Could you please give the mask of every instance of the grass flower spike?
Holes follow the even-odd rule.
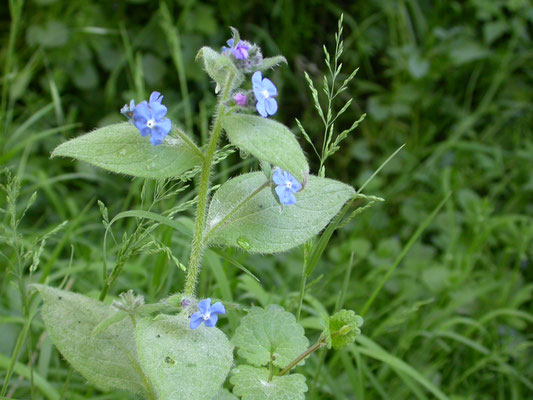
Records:
[[[163,97],[159,92],[154,92],[150,95],[149,102],[144,101],[137,105],[133,111],[133,122],[143,137],[150,135],[150,141],[154,146],[161,144],[163,140],[169,133],[171,129],[171,121],[167,118],[165,118],[167,112],[167,108],[161,104]]]
[[[198,303],[198,307],[200,311],[197,312],[192,315],[190,321],[190,325],[189,325],[191,329],[197,329],[203,322],[206,327],[214,327],[218,320],[218,315],[226,313],[224,306],[221,302],[217,302],[211,306],[211,300],[212,299],[208,298],[203,300]]]
[[[256,107],[257,110],[260,115],[265,118],[276,113],[278,109],[278,105],[276,100],[272,97],[277,95],[277,89],[275,85],[267,78],[263,78],[261,71],[257,71],[252,75],[252,79],[253,91],[255,96],[257,100]]]
[[[289,205],[296,204],[297,200],[295,194],[297,192],[302,189],[302,185],[289,173],[279,168],[276,168],[273,174],[272,178],[273,182],[277,185],[275,191],[278,196],[279,200],[282,204]]]

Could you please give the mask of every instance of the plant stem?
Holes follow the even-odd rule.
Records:
[[[215,123],[211,133],[207,149],[203,159],[200,180],[193,238],[189,262],[189,266],[185,283],[184,292],[185,296],[194,296],[197,282],[201,267],[202,257],[205,245],[204,238],[205,218],[209,192],[210,179],[211,169],[215,152],[217,148],[219,138],[222,131],[222,117],[226,110],[225,102],[228,98],[234,76],[230,74],[225,85],[223,95],[219,98],[218,109],[215,118]]]
[[[285,368],[280,372],[278,376],[282,376],[286,374],[300,362],[307,357],[312,353],[325,345],[325,339],[321,338],[315,344],[300,355],[294,360]]]

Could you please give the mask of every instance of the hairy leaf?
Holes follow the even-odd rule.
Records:
[[[181,316],[166,316],[162,315],[154,319],[148,317],[137,322],[137,343],[140,360],[144,370],[151,379],[159,394],[159,399],[172,400],[203,400],[213,398],[219,391],[231,367],[233,359],[233,347],[222,331],[216,328],[209,328],[202,326],[195,330],[189,329],[187,317]]]
[[[93,332],[100,322],[107,319],[116,312],[109,306],[85,296],[41,285],[34,285],[39,291],[44,303],[41,313],[50,337],[63,356],[69,361],[72,366],[94,385],[104,390],[115,388],[141,394],[152,393],[152,388],[143,374],[139,364],[133,327],[129,318],[120,321],[95,334]]]
[[[272,57],[264,58],[261,63],[253,68],[251,69],[254,71],[258,70],[263,71],[277,66],[282,63],[288,64],[287,63],[287,59],[283,56],[280,55]]]
[[[289,172],[301,183],[304,183],[309,173],[309,167],[304,154],[299,144],[294,135],[286,126],[273,120],[253,115],[234,113],[223,118],[222,123],[225,130],[231,143],[255,156],[260,160],[264,160]]]
[[[308,389],[303,375],[299,374],[294,374],[282,376],[274,376],[270,382],[268,381],[269,371],[265,368],[257,368],[245,365],[233,369],[230,381],[234,386],[233,392],[244,400],[305,400],[304,394]]]
[[[52,156],[70,157],[84,161],[112,172],[147,178],[162,178],[177,177],[201,163],[201,154],[195,144],[181,132],[176,136],[167,136],[161,145],[153,146],[147,137],[142,137],[136,127],[129,123],[120,123],[107,126],[70,140],[60,145],[53,151]]]
[[[363,318],[351,310],[343,310],[345,309],[339,311],[332,316],[326,319],[327,326],[324,332],[328,348],[332,347],[337,350],[344,347],[355,340],[355,337],[361,333],[360,327],[363,325]]]
[[[212,400],[238,400],[238,398],[231,393],[226,389],[221,389],[215,396]]]
[[[343,183],[330,179],[310,176],[306,187],[296,195],[298,201],[295,205],[285,206],[282,210],[263,172],[245,174],[234,178],[222,185],[215,194],[210,205],[207,221],[207,238],[211,244],[239,247],[249,252],[270,253],[285,251],[304,243],[320,232],[354,194],[354,189]]]
[[[258,307],[253,307],[247,315],[241,319],[241,323],[236,331],[232,341],[238,348],[238,354],[251,364],[257,366],[265,366],[272,360],[274,365],[283,368],[289,364],[308,348],[309,342],[304,333],[304,329],[297,323],[294,316],[277,305],[270,305],[265,309]]]
[[[197,54],[197,58],[202,58],[204,63],[204,67],[209,76],[221,87],[224,87],[230,74],[232,74],[233,78],[230,90],[232,90],[240,85],[244,80],[244,75],[227,55],[224,55],[206,46],[201,48]]]

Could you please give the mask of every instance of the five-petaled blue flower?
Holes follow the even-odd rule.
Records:
[[[168,135],[171,129],[171,121],[165,117],[168,108],[161,104],[163,97],[159,92],[154,92],[150,95],[149,102],[144,101],[137,105],[133,111],[133,120],[134,124],[139,130],[140,134],[144,137],[150,134],[150,141],[154,146],[162,143],[164,137]]]
[[[222,49],[223,53],[231,52],[234,58],[240,60],[247,59],[249,55],[248,51],[251,47],[245,42],[239,41],[235,44],[233,38],[226,41],[229,47],[223,46]]]
[[[198,305],[199,311],[193,314],[192,315],[190,321],[190,328],[195,329],[199,327],[203,322],[206,327],[213,327],[217,324],[219,314],[225,314],[225,310],[224,306],[221,302],[217,302],[211,306],[211,299],[207,298],[199,302]]]
[[[277,112],[278,108],[277,101],[272,97],[277,95],[277,89],[273,83],[267,78],[262,79],[262,74],[260,71],[256,71],[252,76],[252,80],[253,90],[255,96],[257,100],[256,107],[257,110],[260,115],[265,118],[269,115],[273,115]]]
[[[296,204],[297,199],[294,194],[302,189],[302,185],[288,172],[277,167],[274,172],[272,177],[273,181],[277,185],[275,191],[281,203],[287,205],[291,205]]]

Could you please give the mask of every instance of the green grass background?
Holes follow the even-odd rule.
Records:
[[[533,5],[529,0],[268,1],[166,1],[11,0],[0,8],[1,69],[0,162],[22,181],[19,216],[35,190],[38,197],[19,226],[22,243],[31,249],[36,238],[67,219],[66,227],[46,242],[37,269],[31,275],[26,268],[21,279],[26,283],[47,279],[55,286],[65,279],[71,290],[95,296],[102,287],[101,266],[104,229],[96,199],[106,203],[111,217],[124,210],[142,208],[142,180],[113,175],[80,162],[48,158],[53,147],[81,133],[122,119],[117,110],[131,98],[144,99],[155,89],[163,93],[170,117],[192,131],[199,142],[206,136],[215,99],[214,88],[194,56],[201,46],[221,47],[230,34],[228,26],[239,28],[242,37],[260,44],[266,56],[285,54],[289,64],[267,74],[279,88],[280,111],[274,117],[295,129],[294,117],[300,119],[315,143],[321,144],[322,133],[303,74],[305,70],[320,86],[324,69],[322,43],[332,49],[338,17],[344,12],[344,71],[361,68],[344,95],[356,98],[337,125],[344,130],[365,111],[369,116],[326,165],[326,175],[359,187],[399,145],[407,144],[364,190],[387,200],[365,211],[336,233],[308,282],[302,321],[311,340],[320,333],[318,320],[322,310],[333,311],[343,292],[344,307],[360,312],[374,291],[384,284],[365,314],[364,334],[353,346],[341,351],[315,354],[300,370],[308,378],[308,399],[528,399],[533,397],[533,133]],[[205,260],[199,296],[211,295],[247,305],[277,302],[295,312],[302,270],[303,248],[275,256],[250,256],[235,250],[225,251],[260,278],[260,285],[222,258]],[[21,399],[129,399],[125,393],[101,393],[70,368],[53,346],[38,315],[33,319],[8,388],[7,397]],[[25,321],[16,275],[8,272],[17,257],[5,238],[9,236],[9,216],[3,214],[0,244],[0,382],[4,377]],[[139,254],[129,260],[112,292],[113,296],[130,287],[154,302],[182,287],[184,274],[161,254]],[[254,161],[233,155],[218,165],[214,182],[223,183],[229,175],[258,168]],[[162,226],[153,233],[185,263],[189,244],[180,234]],[[451,191],[451,196],[420,236],[410,241],[420,225]],[[135,229],[135,221],[125,219],[114,226],[116,240]],[[185,193],[158,203],[158,213],[188,199]],[[315,174],[319,164],[307,143],[300,137]],[[110,241],[107,256],[112,263],[120,247]],[[236,318],[221,326],[231,336]],[[145,190],[150,195],[155,185],[148,183]],[[160,11],[168,6],[170,19]]]

